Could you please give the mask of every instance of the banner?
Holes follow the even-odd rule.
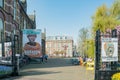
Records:
[[[102,47],[101,51],[102,49],[101,56],[102,62],[109,62],[114,61],[118,61],[118,39],[116,38],[103,38],[101,39],[102,43],[102,46],[101,49]]]
[[[24,54],[30,56],[28,57],[34,58],[42,56],[41,49],[42,51],[41,47],[42,49],[41,40],[41,30],[39,29],[24,29],[23,32],[23,50]]]

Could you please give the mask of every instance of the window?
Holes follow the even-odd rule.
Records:
[[[58,43],[58,48],[61,48],[61,43]]]
[[[24,18],[24,29],[26,29],[26,20]]]
[[[57,37],[55,37],[56,39],[57,41]]]
[[[0,43],[2,38],[1,36],[3,28],[3,22],[1,18],[0,19]]]
[[[3,35],[2,30],[3,32],[3,21],[0,17],[0,43],[1,44],[1,42],[2,44],[2,45],[1,45],[0,45],[0,49],[0,53],[3,53],[3,45],[2,47],[3,44],[2,41],[4,40],[2,40],[4,36]],[[2,54],[0,54],[0,56],[2,56]]]
[[[4,0],[0,0],[0,6],[3,7],[3,4]]]
[[[67,39],[67,37],[64,38]]]
[[[16,0],[14,0],[14,21],[16,18]]]
[[[59,38],[62,40],[62,37]]]

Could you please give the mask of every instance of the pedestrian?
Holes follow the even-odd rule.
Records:
[[[44,62],[44,59],[42,55],[42,62]]]
[[[48,58],[48,55],[45,54],[44,56],[46,63]]]
[[[80,57],[79,61],[80,59],[80,65],[83,65],[83,60],[81,56]]]

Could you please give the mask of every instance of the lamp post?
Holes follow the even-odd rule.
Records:
[[[13,77],[16,73],[15,72],[16,69],[15,64],[15,46],[14,35],[15,33],[13,31],[11,35],[12,39],[11,37],[11,41],[12,45],[11,43],[12,49],[12,59],[13,71],[13,75],[12,73]]]
[[[17,61],[18,58],[15,57],[16,53],[16,42],[18,39],[18,35],[15,35],[15,30],[14,30],[11,35],[12,39],[11,37],[12,42],[11,40],[12,44],[11,47],[12,45],[12,60],[13,70],[13,74],[11,75],[15,76],[19,74],[17,63],[18,59]]]

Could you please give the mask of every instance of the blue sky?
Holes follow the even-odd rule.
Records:
[[[43,32],[44,28],[46,28],[47,37],[48,36],[63,35],[72,36],[76,43],[78,37],[78,33],[80,29],[84,27],[89,28],[91,28],[92,21],[91,20],[91,16],[94,15],[95,12],[97,8],[103,4],[105,4],[109,7],[110,7],[114,0],[27,0],[27,13],[29,14],[33,14],[34,10],[36,11],[36,23],[37,29],[42,29]]]

